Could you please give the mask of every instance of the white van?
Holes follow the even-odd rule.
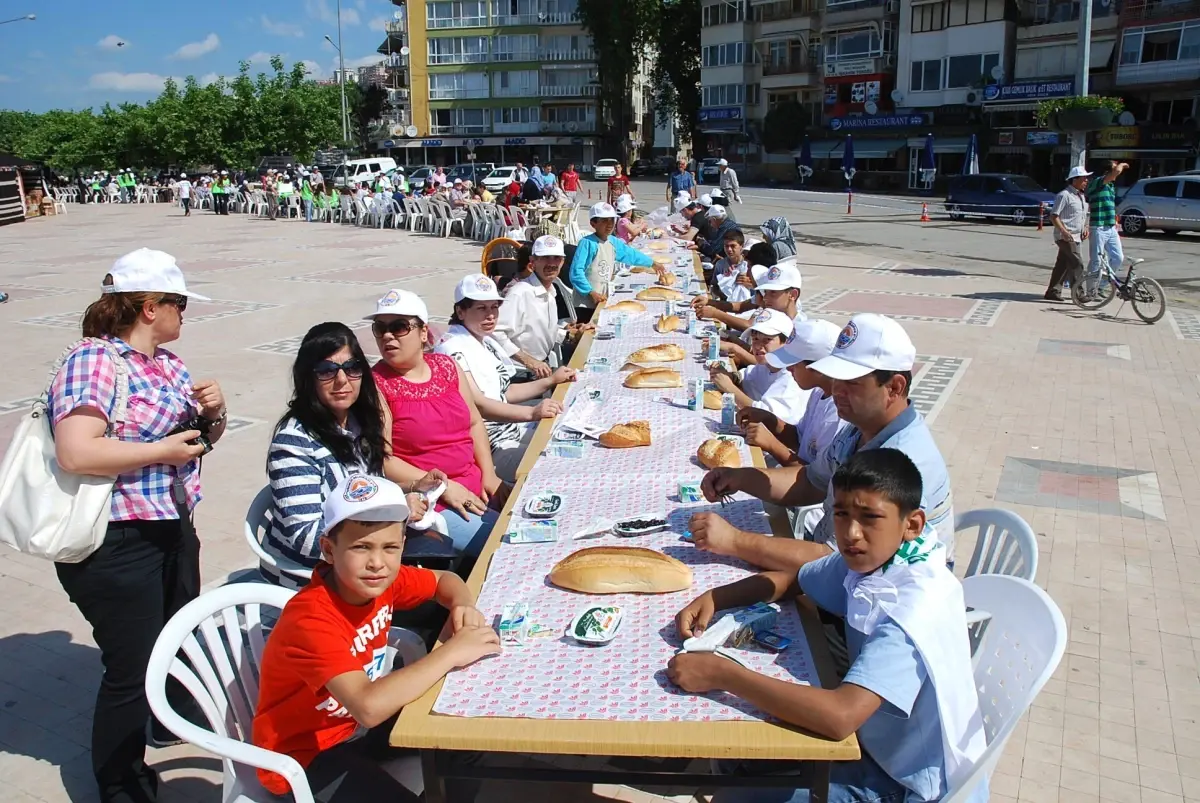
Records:
[[[380,171],[387,173],[397,167],[396,161],[390,157],[372,157],[352,160],[337,166],[332,175],[333,186],[346,186],[355,182],[373,179]]]

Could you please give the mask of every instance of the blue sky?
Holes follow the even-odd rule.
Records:
[[[104,103],[141,102],[158,95],[164,78],[194,75],[207,82],[220,75],[236,75],[239,60],[252,60],[251,72],[271,70],[266,60],[273,54],[281,54],[289,65],[302,60],[318,76],[328,76],[337,65],[337,52],[322,38],[328,33],[336,42],[335,0],[157,0],[0,0],[0,20],[36,13],[37,20],[0,25],[0,108],[40,111],[56,108],[101,108]],[[378,62],[377,46],[384,40],[383,27],[397,9],[387,0],[342,0],[342,36],[347,67]]]

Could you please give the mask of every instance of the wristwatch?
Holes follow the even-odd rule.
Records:
[[[216,425],[226,421],[228,412],[227,407],[223,407],[218,417],[210,419],[209,420],[212,425]]]

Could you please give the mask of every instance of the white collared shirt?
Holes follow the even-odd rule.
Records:
[[[771,412],[779,419],[789,424],[796,425],[803,415],[807,404],[810,391],[801,390],[787,369],[774,370],[767,364],[758,364],[741,370],[741,387],[743,392],[753,400],[753,406]]]
[[[493,336],[510,358],[522,350],[538,360],[548,361],[556,346],[565,339],[565,329],[559,326],[555,288],[544,288],[536,272],[525,279],[510,286],[500,309],[499,318]]]

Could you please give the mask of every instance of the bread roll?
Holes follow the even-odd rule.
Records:
[[[633,371],[624,381],[624,386],[630,388],[678,388],[683,386],[682,377],[676,370],[665,368],[646,368]]]
[[[551,571],[548,578],[551,583],[560,588],[588,594],[648,593],[668,593],[687,590],[692,586],[692,573],[689,567],[678,560],[655,550],[639,547],[602,547],[585,548],[573,553],[557,563]]]
[[[609,431],[600,435],[599,440],[600,444],[608,448],[630,448],[651,445],[651,430],[649,421],[640,420],[622,424],[614,425]]]
[[[653,267],[635,266],[630,269],[631,274],[656,274],[658,271]]]
[[[737,468],[741,466],[740,455],[736,446],[731,442],[715,439],[709,439],[702,444],[698,450],[697,455],[701,464],[708,469],[723,467]]]
[[[633,314],[636,313],[641,313],[646,311],[646,307],[642,304],[632,300],[624,300],[611,305],[606,305],[605,310],[611,312],[621,312]]]
[[[634,297],[638,300],[644,301],[648,300],[651,301],[678,300],[684,297],[680,291],[666,287],[654,286],[641,291]]]
[[[676,331],[680,329],[682,325],[681,319],[675,315],[669,315],[663,314],[658,320],[655,325],[655,330],[660,333],[668,333]]]
[[[682,361],[687,355],[683,348],[678,345],[670,343],[666,344],[660,344],[640,349],[629,355],[628,361],[639,364]]]
[[[704,408],[711,410],[722,410],[722,395],[720,391],[714,390],[705,390],[703,394]]]
[[[676,277],[674,273],[670,272],[663,272],[658,275],[658,284],[664,286],[669,287],[674,285],[676,281]]]

